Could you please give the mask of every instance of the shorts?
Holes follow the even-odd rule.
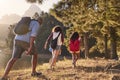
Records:
[[[54,49],[57,50],[61,50],[61,45],[56,45],[58,46]]]
[[[79,51],[69,51],[70,53],[75,54],[79,54],[81,52]]]
[[[13,51],[12,58],[21,58],[21,56],[23,53],[24,52],[29,48],[29,43],[23,41],[17,40],[15,40],[14,43]],[[36,53],[35,50],[36,52],[35,47],[34,45],[30,54],[30,55],[34,55],[32,54]]]

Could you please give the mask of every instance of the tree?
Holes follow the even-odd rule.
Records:
[[[120,42],[117,40],[118,34],[116,34],[120,32],[116,32],[118,31],[116,30],[120,28],[119,25],[120,27],[119,21],[120,23],[120,19],[117,18],[120,17],[120,13],[119,9],[118,5],[119,7],[119,1],[117,0],[115,1],[111,0],[109,1],[105,0],[103,5],[99,4],[104,7],[102,8],[101,9],[101,15],[102,13],[101,17],[102,15],[101,19],[98,20],[101,20],[104,24],[104,25],[102,29],[102,33],[106,36],[107,33],[109,40],[110,44],[108,45],[111,45],[111,49],[109,48],[111,51],[110,58],[113,58],[114,59],[118,57],[117,54],[117,44]]]
[[[55,8],[50,11],[50,12],[56,19],[63,23],[64,23],[65,26],[69,27],[67,31],[66,30],[66,35],[67,37],[65,41],[66,46],[68,46],[68,41],[71,33],[75,31],[76,31],[80,32],[78,33],[84,36],[84,40],[86,40],[84,44],[86,44],[85,46],[85,50],[86,54],[89,54],[89,51],[88,51],[90,48],[88,43],[89,43],[86,38],[92,37],[96,38],[96,45],[95,45],[90,49],[94,49],[93,48],[100,51],[101,53],[105,53],[106,57],[106,58],[110,56],[110,58],[115,58],[117,57],[117,53],[120,49],[119,50],[120,46],[120,17],[119,0],[99,0],[63,0],[53,7]],[[34,0],[32,1],[36,1],[38,0]],[[43,3],[44,0],[42,0]],[[111,47],[108,46],[112,45],[111,46]],[[112,27],[112,31],[111,29]],[[111,50],[113,51],[110,51]]]
[[[14,25],[10,25],[8,28],[9,30],[8,34],[9,33],[6,39],[6,45],[11,49],[13,49],[13,44],[14,40],[13,40],[15,36],[15,33],[14,35],[13,30],[15,26],[15,24],[12,24]]]
[[[118,17],[120,17],[119,10],[119,0],[114,1],[112,0],[108,0],[110,1],[106,2],[107,0],[74,0],[62,0],[58,5],[57,4],[53,10],[51,10],[51,14],[53,15],[59,20],[65,24],[65,25],[71,27],[67,31],[68,34],[65,35],[68,37],[66,40],[68,39],[70,35],[73,31],[77,31],[81,34],[89,33],[90,34],[86,36],[90,36],[95,37],[97,42],[95,46],[96,46],[95,48],[102,52],[104,51],[104,48],[102,47],[105,47],[105,51],[108,56],[107,52],[108,52],[106,48],[109,48],[110,51],[112,49],[106,46],[110,44],[106,44],[109,42],[113,44],[115,50],[115,43],[116,45],[116,43],[111,41],[117,41],[118,44],[119,43],[118,39],[110,41],[112,40],[110,39],[115,39],[110,33],[110,27],[112,27],[116,30],[114,31],[118,31],[120,27],[118,26],[120,26]],[[114,32],[116,33],[115,35],[119,37],[120,37],[120,32]],[[110,52],[115,52],[112,54],[116,55],[115,51],[116,50]],[[87,48],[87,46],[85,50],[89,49]],[[89,39],[85,39],[83,40],[87,40]],[[85,41],[83,42],[87,42],[89,41]],[[105,4],[107,3],[108,5]],[[107,34],[108,36],[105,35]],[[72,27],[71,25],[72,23]],[[68,42],[67,40],[66,42]],[[111,48],[113,48],[112,46]],[[88,52],[87,50],[86,52]],[[109,40],[106,40],[107,39]]]
[[[41,3],[39,4],[44,3],[42,2],[46,0],[44,0],[26,0],[27,2],[34,3]]]
[[[92,24],[94,24],[95,20],[94,16],[96,16],[96,14],[94,15],[90,15],[93,14],[94,10],[90,9],[87,9],[87,4],[88,6],[89,2],[88,0],[69,0],[65,1],[67,2],[63,1],[58,4],[58,6],[56,6],[54,10],[51,10],[51,14],[55,16],[56,16],[57,19],[63,22],[66,26],[70,27],[69,29],[71,30],[66,31],[69,33],[65,35],[68,37],[66,40],[67,43],[69,39],[70,34],[75,31],[80,32],[78,33],[84,36],[84,38],[85,54],[88,55],[89,53],[89,46],[88,42],[89,44],[88,40],[91,32],[93,31]],[[70,25],[72,24],[72,26],[68,26]],[[86,57],[88,57],[87,55]]]

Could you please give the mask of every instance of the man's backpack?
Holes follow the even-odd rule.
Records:
[[[31,18],[29,17],[22,17],[21,19],[16,25],[14,29],[14,33],[19,35],[23,35],[29,32],[30,31],[29,28],[31,20]]]
[[[70,51],[79,51],[80,49],[80,40],[78,39],[74,40],[76,41],[70,40],[70,46],[69,44]]]
[[[57,41],[60,34],[60,32],[57,37],[55,39],[51,40],[51,41],[50,45],[52,49],[55,49],[57,46]]]

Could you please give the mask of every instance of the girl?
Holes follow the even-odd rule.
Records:
[[[58,37],[57,41],[57,45],[55,49],[52,49],[52,57],[50,61],[50,69],[53,69],[53,67],[55,64],[58,57],[59,54],[60,56],[61,52],[61,45],[62,45],[64,40],[62,30],[60,26],[58,25],[56,26],[52,29],[52,32],[49,36],[45,43],[44,47],[46,50],[47,46],[47,45],[51,38],[52,39],[56,39],[54,38]]]
[[[69,51],[72,55],[72,62],[74,69],[76,67],[76,63],[79,57],[80,53],[80,38],[78,32],[74,32],[71,37],[69,43]]]

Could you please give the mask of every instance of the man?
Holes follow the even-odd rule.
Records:
[[[32,20],[30,23],[30,29],[31,31],[24,35],[16,35],[14,41],[13,53],[11,58],[7,64],[4,75],[3,76],[1,80],[3,80],[7,79],[7,77],[14,63],[20,58],[21,58],[21,54],[22,55],[25,50],[27,55],[32,55],[31,63],[32,65],[32,71],[31,76],[38,76],[42,74],[43,73],[40,73],[36,72],[37,58],[37,54],[36,49],[34,43],[35,43],[35,39],[37,34],[37,32],[39,28],[42,23],[42,18],[40,17],[36,20]]]

